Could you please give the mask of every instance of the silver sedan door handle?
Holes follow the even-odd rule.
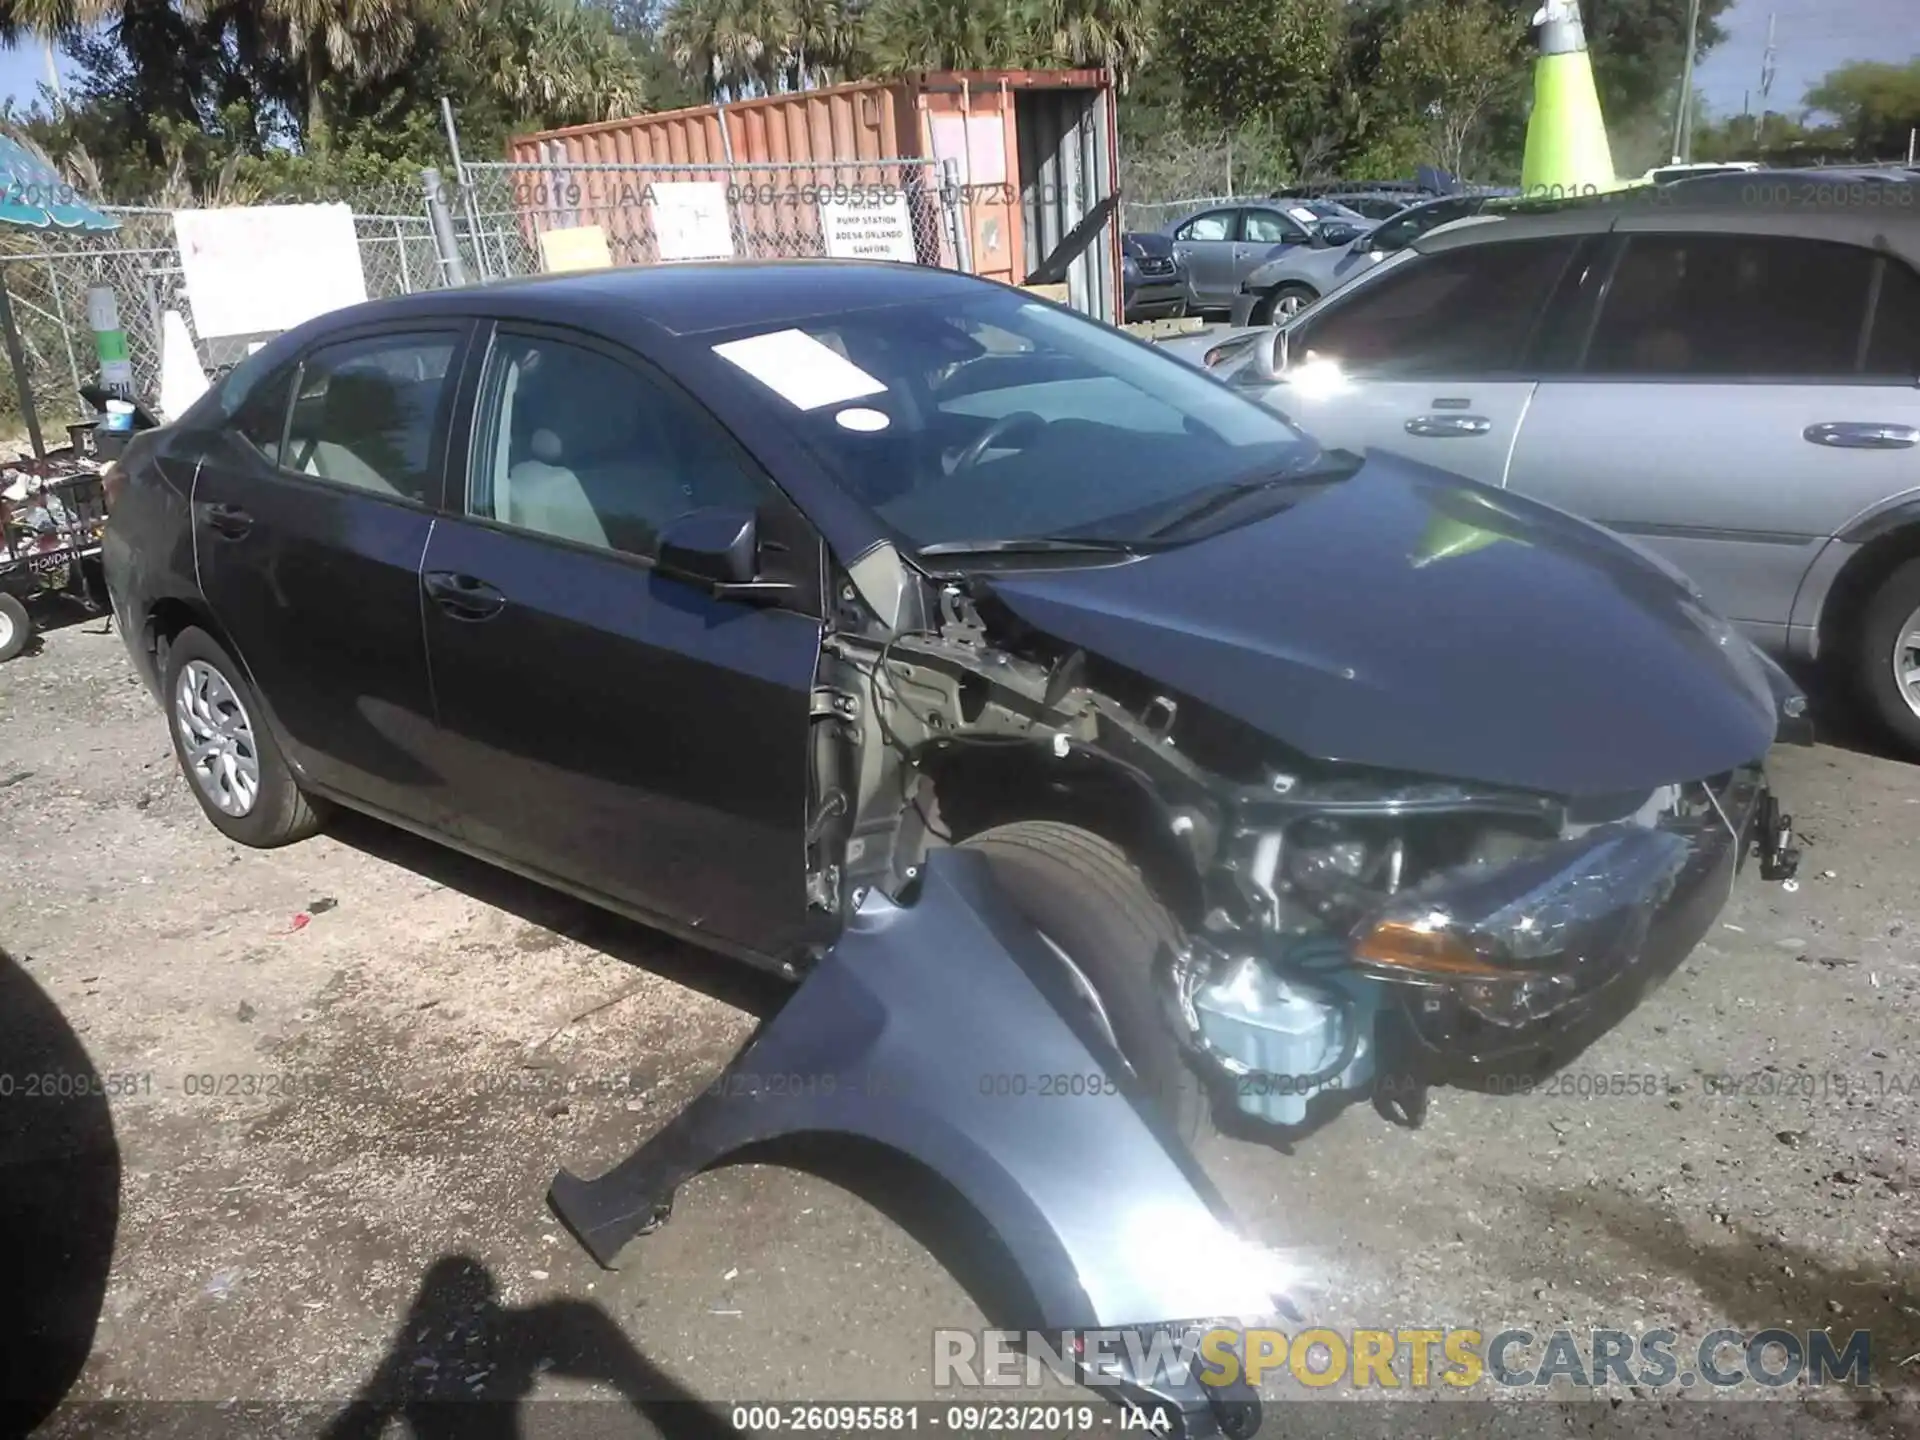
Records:
[[[1803,438],[1811,443],[1840,448],[1890,449],[1914,447],[1920,441],[1920,429],[1912,425],[1872,422],[1828,422],[1808,426],[1803,432]]]
[[[1491,431],[1491,421],[1485,416],[1448,414],[1442,415],[1430,414],[1410,418],[1405,423],[1405,430],[1411,435],[1427,437],[1455,437],[1484,435]]]

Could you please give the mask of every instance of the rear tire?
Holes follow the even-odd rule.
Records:
[[[162,695],[177,760],[193,794],[210,821],[229,838],[254,848],[271,848],[309,837],[321,827],[324,809],[301,791],[268,725],[264,709],[240,667],[205,631],[190,627],[181,631],[167,647]]]
[[[25,651],[35,632],[33,621],[23,602],[11,593],[0,592],[0,663],[12,660]]]
[[[1120,848],[1088,830],[1053,821],[1021,821],[982,831],[961,843],[984,856],[998,883],[1021,914],[1062,951],[1096,993],[1107,1026],[1157,1111],[1188,1144],[1204,1133],[1208,1117],[1208,1097],[1176,1037],[1153,978],[1154,963],[1163,950],[1180,946],[1179,927]]]
[[[1920,694],[1920,559],[1907,561],[1891,573],[1869,601],[1864,612],[1857,655],[1854,660],[1855,681],[1862,697],[1893,738],[1910,753],[1920,754]],[[1917,672],[1913,683],[1903,683],[1903,673]]]

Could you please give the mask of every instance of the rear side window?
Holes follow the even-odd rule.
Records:
[[[1894,378],[1910,383],[1920,378],[1920,275],[1902,261],[1887,256],[1866,352],[1865,371],[1869,376]]]
[[[1875,254],[1861,247],[1794,237],[1689,233],[1630,237],[1606,294],[1584,365],[1587,373],[1618,376],[1830,378],[1858,374]]]
[[[282,465],[300,473],[379,495],[430,505],[440,498],[435,462],[439,422],[459,337],[450,333],[381,335],[338,343],[310,352],[301,368]]]
[[[1250,210],[1245,213],[1244,230],[1245,240],[1254,243],[1302,243],[1308,238],[1303,228],[1277,212],[1265,210]]]
[[[1295,356],[1336,360],[1346,373],[1384,378],[1494,375],[1518,370],[1548,298],[1578,243],[1577,237],[1553,237],[1482,244],[1409,259],[1297,331],[1290,348]]]
[[[1233,211],[1216,211],[1194,217],[1181,226],[1176,232],[1176,238],[1186,241],[1201,241],[1228,240],[1232,238]]]

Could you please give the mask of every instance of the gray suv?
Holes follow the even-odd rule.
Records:
[[[1421,237],[1215,373],[1248,388],[1330,446],[1392,451],[1571,510],[1634,537],[1688,574],[1710,602],[1776,655],[1821,662],[1846,677],[1906,747],[1920,754],[1920,185],[1904,181],[1823,184],[1764,176],[1681,183],[1633,198],[1459,221]]]

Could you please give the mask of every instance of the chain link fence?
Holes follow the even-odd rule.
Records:
[[[611,264],[636,265],[672,260],[733,257],[763,259],[867,255],[951,267],[965,262],[960,190],[938,163],[915,158],[870,161],[699,165],[588,163],[525,164],[504,162],[466,164],[452,219],[463,264],[475,278],[488,279],[537,273],[545,268],[542,235],[598,229]]]
[[[88,291],[102,286],[113,292],[133,374],[133,394],[150,402],[160,388],[164,318],[169,309],[182,316],[203,370],[216,375],[245,354],[245,343],[197,335],[169,208],[100,207],[120,224],[115,232],[93,235],[57,231],[0,233],[0,284],[5,284],[19,331],[33,402],[48,444],[58,444],[61,426],[92,410],[81,398],[80,388],[97,380],[99,363],[88,311]],[[420,189],[409,195],[389,189],[350,202],[368,297],[379,298],[442,286],[445,274]],[[17,380],[10,374],[0,389],[0,440],[17,436],[23,427]]]
[[[558,232],[605,247],[603,264],[635,265],[712,255],[762,259],[857,254],[966,269],[970,238],[953,169],[919,158],[856,162],[732,165],[466,164],[451,185],[429,170],[418,185],[339,197],[351,206],[367,295],[375,299],[457,284],[538,274],[555,266],[546,252]],[[127,342],[135,395],[150,402],[159,392],[165,314],[176,311],[185,323],[203,370],[216,375],[245,354],[245,339],[203,338],[197,333],[169,208],[107,207],[119,230],[96,236],[59,232],[0,232],[0,271],[19,329],[32,395],[48,444],[59,443],[61,426],[90,412],[78,392],[97,378],[99,365],[88,315],[88,291],[102,286],[112,289]],[[19,435],[23,424],[15,382],[0,385],[0,442]],[[283,203],[313,203],[306,195]]]

